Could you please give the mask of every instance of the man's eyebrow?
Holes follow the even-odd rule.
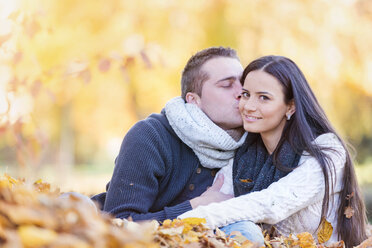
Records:
[[[224,78],[217,81],[217,83],[220,82],[230,80],[234,80],[238,78],[235,76],[230,76],[225,78]]]

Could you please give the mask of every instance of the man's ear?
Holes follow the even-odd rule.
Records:
[[[200,96],[197,94],[193,92],[188,92],[185,97],[187,103],[196,104],[198,106],[200,106]]]

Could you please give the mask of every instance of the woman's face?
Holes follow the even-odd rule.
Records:
[[[242,116],[244,128],[247,132],[259,133],[262,135],[273,135],[277,137],[281,136],[286,120],[286,114],[294,114],[294,103],[286,104],[284,100],[285,98],[281,83],[273,76],[261,70],[257,70],[249,72],[245,79],[239,105],[239,109]]]

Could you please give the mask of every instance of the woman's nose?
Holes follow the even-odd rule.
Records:
[[[245,100],[244,99],[243,108],[246,111],[255,111],[257,108],[255,100],[252,98],[250,98]]]

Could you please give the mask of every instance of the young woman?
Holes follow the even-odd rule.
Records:
[[[243,88],[239,107],[244,123],[244,129],[249,132],[246,142],[237,152],[232,170],[234,198],[223,202],[199,207],[180,216],[181,218],[190,217],[206,218],[208,226],[212,228],[224,226],[234,223],[244,221],[259,223],[274,224],[277,230],[285,236],[291,233],[310,232],[316,238],[316,232],[324,217],[333,227],[333,233],[329,243],[342,239],[348,248],[357,245],[366,238],[365,228],[366,224],[365,208],[359,190],[352,161],[344,143],[334,130],[311,90],[303,74],[294,62],[287,58],[279,56],[264,56],[250,63],[245,69],[242,76]]]

